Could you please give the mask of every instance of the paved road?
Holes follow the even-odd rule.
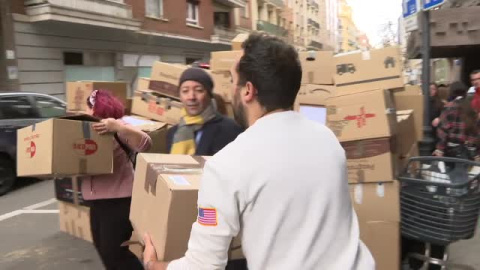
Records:
[[[54,199],[54,190],[52,181],[33,182],[27,179],[14,191],[0,198],[0,269],[5,270],[43,269],[54,270],[67,269],[72,270],[103,269],[100,261],[92,245],[88,242],[71,237],[59,231],[57,204]],[[477,234],[474,239],[457,243],[451,246],[451,258],[452,266],[448,269],[459,270],[480,270],[480,235]]]
[[[0,198],[0,269],[9,270],[39,269],[58,270],[62,269],[77,270],[103,269],[99,258],[91,243],[75,238],[59,231],[58,207],[54,197],[53,181],[34,182],[30,180],[23,181],[16,190]],[[21,212],[25,207],[29,210]]]

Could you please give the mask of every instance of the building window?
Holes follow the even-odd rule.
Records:
[[[149,17],[162,18],[163,16],[163,0],[146,0],[146,6],[145,4],[146,12],[146,16]]]
[[[230,27],[230,14],[227,12],[215,12],[214,15],[214,23],[215,27],[221,28],[224,29],[229,29]]]
[[[197,25],[199,25],[199,20],[198,16],[199,10],[199,5],[197,1],[187,1],[187,20],[186,18],[187,23]]]
[[[241,9],[241,15],[245,18],[249,18],[250,16],[250,5],[249,1],[245,1],[245,7]]]

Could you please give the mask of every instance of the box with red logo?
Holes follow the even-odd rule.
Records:
[[[79,81],[77,82],[68,82],[66,91],[67,111],[74,112],[86,112],[87,108],[87,99],[93,90],[108,90],[116,97],[125,105],[127,105],[127,82],[105,82],[83,81]]]
[[[173,99],[168,98],[153,91],[145,90],[147,91],[139,91],[135,92],[133,99],[132,106],[132,114],[144,117],[148,119],[156,120],[162,122],[172,125],[177,125],[182,115],[181,114],[183,107],[182,103]]]
[[[91,126],[94,122],[94,118],[82,115],[64,118],[52,119],[21,129],[17,131],[17,176],[24,176],[51,177],[58,178],[67,176],[109,174],[113,172],[113,135],[100,135],[95,132]]]
[[[396,133],[396,113],[392,93],[387,90],[372,90],[366,92],[351,94],[342,94],[332,97],[327,100],[327,125],[336,135],[340,142],[344,142],[378,138],[390,137]]]

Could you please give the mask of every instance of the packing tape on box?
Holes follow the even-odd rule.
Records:
[[[82,128],[83,136],[84,140],[91,139],[91,122],[86,121],[82,121]],[[86,174],[87,172],[88,167],[87,164],[87,159],[85,158],[80,158],[79,161],[79,174]],[[76,204],[78,204],[78,202],[77,200]],[[78,200],[78,196],[77,199]]]
[[[35,122],[32,126],[32,131],[33,133],[36,129],[36,124]]]
[[[146,177],[144,186],[146,193],[152,193],[155,197],[156,193],[156,187],[158,175],[163,174],[180,174],[184,175],[189,174],[198,174],[203,172],[203,168],[206,161],[203,157],[198,156],[198,157],[193,156],[194,160],[198,161],[198,164],[192,165],[167,164],[163,163],[152,163],[148,164],[146,173]]]

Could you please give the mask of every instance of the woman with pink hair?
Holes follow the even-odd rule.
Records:
[[[129,251],[128,247],[121,247],[122,243],[130,239],[133,229],[129,219],[130,207],[134,175],[134,167],[130,158],[131,154],[148,150],[151,145],[151,138],[145,133],[125,123],[121,119],[124,115],[124,105],[107,90],[96,90],[86,99],[90,114],[102,120],[98,123],[93,124],[93,129],[100,134],[115,133],[114,145],[113,174],[86,177],[82,178],[82,184],[81,188],[83,197],[90,205],[91,230],[95,247],[106,269],[143,269],[142,265],[135,255]]]

